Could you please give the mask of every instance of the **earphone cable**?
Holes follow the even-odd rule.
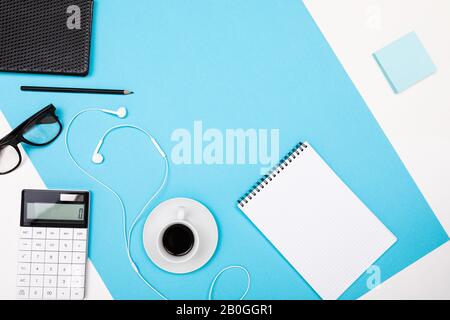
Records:
[[[244,292],[241,296],[239,300],[243,300],[247,294],[250,288],[251,282],[251,278],[249,272],[245,267],[238,265],[233,265],[224,268],[216,274],[210,286],[210,288],[208,296],[208,300],[212,300],[212,296],[213,292],[216,282],[221,275],[225,272],[232,269],[238,269],[244,271],[247,277],[247,286]]]
[[[135,272],[142,281],[160,297],[165,300],[169,299],[147,281],[138,268],[132,257],[126,230],[127,230],[126,217],[126,210],[123,201],[117,192],[88,172],[88,171],[81,167],[72,154],[68,142],[70,129],[75,119],[84,113],[94,111],[103,111],[99,109],[91,108],[90,109],[86,109],[79,112],[72,118],[67,127],[65,138],[65,146],[68,154],[75,166],[91,179],[101,185],[112,193],[117,198],[120,203],[122,212],[122,229],[124,237],[127,255],[130,262]],[[161,192],[167,181],[169,167],[167,157],[164,157],[165,161],[165,173],[163,182],[151,198],[145,205],[138,216],[133,220],[133,229],[134,226],[142,215],[146,208],[155,197]],[[103,139],[113,128],[116,129],[120,126],[116,126],[107,131],[103,137]],[[152,137],[142,129],[134,126],[131,126],[139,129],[150,137]],[[130,239],[131,237],[131,231],[130,233]]]
[[[123,201],[117,192],[84,169],[76,160],[72,154],[69,145],[69,135],[70,129],[74,121],[81,115],[87,112],[93,112],[95,111],[104,112],[102,109],[90,108],[78,112],[70,121],[67,127],[65,135],[65,144],[66,150],[70,158],[77,168],[85,174],[89,178],[101,185],[113,194],[120,203],[122,212],[122,230],[128,259],[133,269],[140,279],[163,300],[170,300],[145,279],[133,258],[131,252],[131,245],[132,233],[136,225],[141,218],[147,208],[150,204],[161,192],[167,183],[169,171],[169,163],[166,155],[152,135],[142,128],[129,124],[117,125],[107,130],[100,140],[102,141],[113,131],[122,128],[130,128],[138,130],[145,134],[150,139],[152,143],[163,158],[165,162],[165,171],[163,180],[159,187],[144,205],[138,214],[133,220],[130,228],[127,233],[126,209]],[[212,299],[212,295],[216,282],[221,275],[228,270],[233,269],[239,269],[245,271],[247,278],[247,288],[240,298],[240,301],[244,299],[250,289],[251,279],[249,272],[245,267],[238,265],[232,265],[224,268],[216,274],[210,286],[208,298],[210,300]]]

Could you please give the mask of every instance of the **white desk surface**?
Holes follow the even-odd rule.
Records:
[[[450,233],[450,62],[450,41],[448,34],[450,27],[450,0],[445,0],[303,0],[327,40],[412,176],[446,231]],[[450,242],[448,242],[363,297],[367,299],[450,299]],[[400,94],[394,94],[372,56],[373,52],[411,31],[415,30],[437,67],[435,74]]]
[[[450,233],[450,125],[450,41],[447,34],[450,29],[450,1],[446,0],[304,0],[305,4],[337,56],[356,86],[445,229]],[[450,299],[450,241],[365,295],[362,299]],[[410,31],[417,33],[437,66],[437,73],[400,94],[394,94],[372,57],[373,52]],[[8,276],[16,273],[16,241],[0,241],[1,260],[14,262],[0,265],[0,299],[15,298],[15,277]],[[6,220],[0,226],[1,239],[16,239],[20,198],[20,188],[3,188],[2,211]],[[21,188],[44,188],[45,186],[31,162],[25,157],[22,169],[2,178],[2,186],[14,186],[20,182]],[[88,262],[87,299],[107,299],[111,297],[91,262]],[[0,134],[8,130],[0,114]]]

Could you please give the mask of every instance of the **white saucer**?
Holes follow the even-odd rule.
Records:
[[[143,243],[147,254],[154,264],[163,270],[168,272],[180,274],[192,272],[204,266],[210,259],[213,255],[216,249],[218,241],[218,230],[216,222],[210,211],[200,203],[194,200],[187,198],[173,198],[159,204],[150,214],[145,223],[143,234]],[[175,263],[167,260],[160,252],[157,246],[158,240],[158,236],[162,229],[170,222],[177,219],[177,212],[180,207],[184,207],[186,212],[185,219],[188,222],[197,230],[199,242],[198,250],[188,261]]]

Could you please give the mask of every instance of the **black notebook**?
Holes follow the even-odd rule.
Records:
[[[42,73],[84,76],[88,74],[89,70],[91,32],[93,8],[93,0],[0,0],[0,71],[13,72]]]

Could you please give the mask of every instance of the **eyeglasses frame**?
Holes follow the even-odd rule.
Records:
[[[37,147],[49,145],[51,143],[56,140],[62,131],[62,125],[56,113],[56,109],[53,104],[49,104],[49,105],[40,110],[23,122],[0,140],[0,148],[7,146],[9,146],[15,149],[19,157],[18,164],[13,168],[5,172],[0,172],[0,175],[5,175],[17,169],[20,165],[22,161],[22,155],[18,146],[21,142],[33,146],[37,146]],[[32,142],[23,137],[25,131],[32,123],[48,114],[53,115],[59,125],[59,130],[57,134],[51,140],[41,144]]]

